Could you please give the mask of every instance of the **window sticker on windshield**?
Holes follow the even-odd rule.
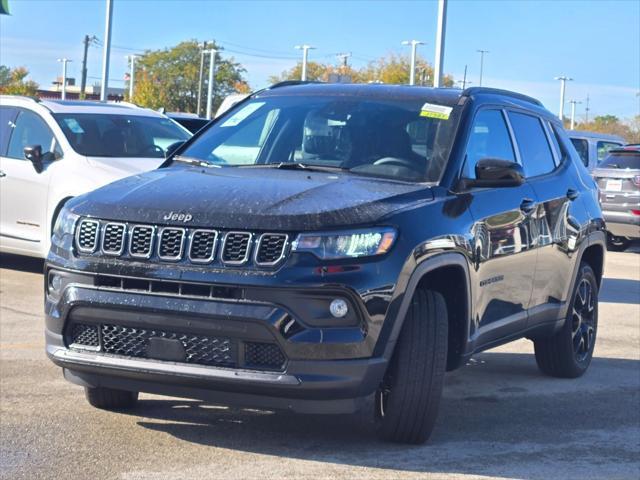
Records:
[[[242,122],[245,119],[264,105],[265,105],[265,102],[255,102],[246,105],[220,125],[222,127],[230,127],[235,126]]]
[[[449,117],[452,110],[452,107],[438,105],[429,103],[425,103],[421,108],[420,117],[436,118],[434,119],[448,120]]]
[[[77,134],[81,134],[85,133],[81,126],[80,125],[75,118],[65,118],[64,120],[67,126],[72,132]]]

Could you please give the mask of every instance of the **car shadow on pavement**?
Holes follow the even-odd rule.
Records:
[[[187,400],[143,398],[131,415],[144,416],[137,424],[147,429],[169,434],[187,442],[291,459],[412,472],[448,473],[541,479],[558,475],[557,466],[588,468],[589,476],[597,475],[598,469],[612,464],[638,466],[632,438],[640,433],[640,384],[638,360],[594,358],[590,371],[582,378],[569,380],[546,377],[538,372],[533,355],[487,352],[477,356],[466,367],[448,375],[438,423],[429,443],[421,446],[399,445],[376,440],[372,408],[352,416],[300,415],[216,406],[205,402]],[[606,452],[599,447],[584,440],[584,436],[607,439]],[[598,449],[590,461],[577,454],[575,445],[586,451]],[[620,439],[618,431],[632,430],[631,438]],[[605,469],[600,478],[608,476]]]
[[[0,253],[0,268],[4,269],[8,269],[32,273],[43,273],[44,264],[44,260],[42,259],[32,257]]]
[[[598,296],[600,302],[640,304],[640,280],[631,279],[609,278],[605,277],[603,280],[601,289]]]

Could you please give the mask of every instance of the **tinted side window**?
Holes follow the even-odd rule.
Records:
[[[5,156],[10,137],[13,129],[15,118],[17,114],[18,110],[13,107],[6,107],[2,106],[0,109],[0,156]]]
[[[28,146],[41,145],[43,156],[51,152],[54,145],[54,137],[52,132],[43,120],[36,114],[26,110],[21,110],[18,116],[9,142],[9,146],[7,156],[13,158],[20,159],[24,159],[24,148]]]
[[[579,155],[584,165],[588,167],[589,162],[588,155],[588,141],[583,139],[571,138],[571,141]]]
[[[466,178],[475,178],[475,166],[479,160],[487,158],[500,159],[515,162],[514,150],[502,112],[498,110],[482,110],[476,116],[471,130],[469,139],[467,144],[465,166],[462,174]]]
[[[530,115],[513,112],[509,112],[509,117],[518,146],[525,173],[527,177],[532,177],[548,173],[554,170],[556,165],[542,124],[539,118]]]
[[[600,163],[606,157],[608,153],[611,149],[620,147],[622,145],[618,143],[609,142],[605,141],[597,141],[597,162]]]

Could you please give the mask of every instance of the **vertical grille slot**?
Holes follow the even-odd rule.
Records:
[[[217,231],[212,230],[197,229],[191,235],[191,239],[189,253],[189,260],[195,263],[209,263],[214,260],[217,237]]]
[[[160,232],[158,250],[158,255],[161,260],[176,261],[181,259],[183,251],[185,234],[185,230],[181,228],[169,227],[165,227]]]
[[[105,223],[102,239],[102,252],[109,255],[120,255],[123,253],[125,244],[125,237],[126,225],[121,223]]]
[[[95,220],[83,219],[77,227],[76,234],[76,245],[79,251],[83,253],[94,253],[98,246],[98,240],[100,227],[100,223]]]
[[[288,238],[287,234],[281,234],[265,233],[260,236],[257,245],[255,257],[255,263],[258,265],[270,266],[275,265],[281,261],[284,257]]]
[[[242,232],[230,231],[225,236],[223,244],[222,259],[223,263],[235,265],[240,265],[246,263],[249,257],[252,234],[247,232]]]
[[[136,225],[131,228],[129,240],[129,252],[132,257],[149,258],[151,255],[153,247],[153,241],[155,230],[154,226]]]

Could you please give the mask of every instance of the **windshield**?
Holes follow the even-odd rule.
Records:
[[[256,97],[227,113],[181,154],[182,159],[195,159],[217,166],[294,166],[317,167],[348,170],[353,173],[399,179],[407,181],[438,181],[446,164],[455,128],[457,109],[445,106],[426,104],[422,101],[399,99],[374,99],[352,96],[291,96]]]
[[[160,158],[164,157],[167,147],[179,141],[186,141],[191,135],[168,118],[146,116],[130,115],[65,113],[53,115],[74,150],[78,153],[86,156],[107,157],[155,157]]]
[[[599,168],[631,169],[640,169],[640,152],[635,151],[622,152],[618,151],[610,154],[599,166]]]

